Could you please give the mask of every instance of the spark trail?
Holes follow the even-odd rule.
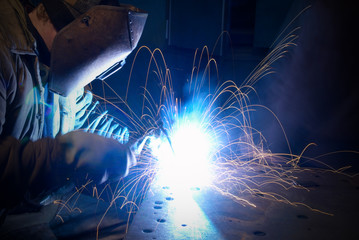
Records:
[[[303,205],[315,211],[328,214],[317,209],[313,209],[304,203],[289,199],[273,189],[307,189],[297,183],[298,173],[312,170],[299,167],[299,162],[303,158],[302,154],[296,155],[291,152],[288,140],[283,129],[283,135],[289,145],[289,153],[272,153],[268,147],[265,137],[251,125],[251,119],[258,109],[270,110],[264,106],[250,103],[258,96],[253,85],[266,75],[273,73],[272,64],[284,56],[289,48],[294,46],[297,36],[294,30],[284,37],[253,71],[243,83],[238,86],[232,79],[220,83],[219,72],[216,60],[212,58],[206,46],[201,51],[196,50],[187,90],[188,98],[184,101],[175,97],[170,69],[167,66],[163,53],[158,49],[152,51],[147,47],[141,47],[137,52],[132,66],[125,96],[121,97],[104,81],[104,96],[106,96],[105,89],[115,95],[116,102],[104,97],[95,96],[102,104],[96,107],[99,114],[111,105],[124,117],[120,119],[112,116],[120,126],[129,128],[130,142],[144,135],[151,134],[153,139],[145,147],[138,160],[138,165],[132,169],[128,177],[114,185],[108,185],[99,193],[95,187],[93,195],[101,200],[106,191],[110,192],[109,206],[98,225],[98,231],[108,211],[117,204],[131,213],[136,211],[141,201],[153,183],[166,185],[175,188],[206,187],[211,188],[243,205],[256,207],[255,203],[251,202],[248,196],[256,196],[293,205]],[[151,53],[143,86],[141,113],[135,111],[128,102],[131,80],[136,68],[136,57],[143,52]],[[328,171],[341,173],[345,168],[338,170],[325,166]],[[157,86],[156,94],[152,93],[153,88],[151,84]],[[119,138],[116,134],[111,133],[112,137]],[[275,113],[272,118],[276,119]]]
[[[303,171],[298,165],[300,157],[292,154],[272,154],[268,148],[264,136],[251,126],[251,118],[254,111],[259,108],[265,109],[265,106],[251,105],[251,100],[257,96],[253,85],[263,77],[274,72],[270,66],[285,54],[288,48],[294,46],[297,36],[293,33],[298,29],[294,29],[288,36],[284,38],[254,70],[241,86],[230,80],[220,83],[218,67],[215,59],[211,57],[207,47],[195,52],[191,75],[188,81],[188,98],[186,103],[175,97],[170,70],[167,66],[162,52],[158,49],[152,51],[146,47],[141,47],[136,54],[136,58],[142,51],[148,51],[151,55],[143,88],[143,97],[141,114],[136,114],[127,103],[128,94],[131,84],[131,76],[135,67],[135,60],[132,66],[126,94],[124,98],[117,96],[124,105],[115,107],[125,115],[129,121],[131,136],[135,138],[144,134],[163,128],[168,133],[153,139],[142,154],[139,160],[139,164],[133,172],[140,173],[130,182],[140,189],[148,189],[157,176],[162,180],[162,184],[185,188],[196,186],[210,187],[244,205],[256,206],[243,197],[244,193],[259,194],[264,197],[289,203],[296,204],[273,192],[264,192],[264,186],[274,184],[286,189],[303,187],[295,184],[295,171]],[[150,83],[159,86],[158,94],[154,95],[151,91],[153,86],[149,87]],[[145,179],[145,185],[141,187],[139,183]],[[103,99],[106,104],[113,104],[109,101]],[[123,194],[122,189],[115,196]],[[168,136],[171,140],[172,148],[169,143]]]

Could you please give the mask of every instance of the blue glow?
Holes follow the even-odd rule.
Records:
[[[179,120],[173,126],[169,133],[169,137],[172,144],[172,149],[169,141],[165,138],[157,139],[157,142],[153,142],[153,146],[158,146],[152,148],[153,154],[158,157],[159,165],[158,177],[161,185],[169,186],[175,191],[187,191],[192,187],[201,187],[209,185],[211,182],[211,157],[212,149],[214,149],[214,139],[210,132],[206,130],[198,119],[194,117],[190,118],[186,117]]]
[[[212,219],[208,217],[197,202],[190,196],[182,194],[174,195],[174,200],[169,203],[167,207],[168,211],[166,217],[173,224],[166,226],[166,231],[169,231],[169,235],[170,239],[223,239],[220,232],[217,230],[216,226],[212,223]]]

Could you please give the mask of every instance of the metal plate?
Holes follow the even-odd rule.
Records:
[[[191,189],[192,196],[188,195],[186,199],[174,193],[166,186],[153,185],[151,189],[136,215],[125,240],[152,239],[277,239],[355,239],[356,229],[356,216],[359,211],[359,179],[345,176],[340,174],[330,173],[302,172],[297,181],[308,189],[306,190],[293,189],[289,190],[279,190],[290,200],[305,204],[313,209],[300,204],[295,206],[281,202],[264,199],[261,195],[253,196],[243,196],[255,203],[257,207],[243,206],[210,189]],[[335,215],[331,216],[313,210],[315,209]],[[278,186],[274,186],[278,191]]]

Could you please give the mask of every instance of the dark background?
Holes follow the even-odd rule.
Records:
[[[290,49],[287,54],[273,65],[275,73],[262,79],[254,86],[259,95],[259,99],[253,99],[253,103],[259,103],[271,109],[279,119],[287,135],[293,154],[300,154],[308,143],[316,143],[317,147],[311,147],[306,151],[305,156],[315,156],[326,153],[345,150],[359,150],[358,138],[359,130],[358,124],[359,120],[359,87],[357,71],[358,41],[358,15],[353,1],[311,0],[178,0],[123,0],[149,12],[148,20],[141,40],[138,46],[146,45],[152,50],[158,48],[162,50],[168,67],[170,69],[176,97],[181,98],[185,97],[183,91],[185,83],[190,77],[195,49],[201,49],[205,45],[209,47],[219,65],[220,81],[231,79],[240,85],[257,64],[271,51],[277,38],[281,39],[290,31],[299,26],[300,30],[295,32],[298,36],[295,47]],[[289,152],[282,130],[276,120],[268,111],[258,110],[253,115],[252,119],[254,127],[261,131],[267,139],[270,150],[274,152]],[[141,87],[146,77],[150,53],[141,50],[131,76],[131,90],[127,100],[134,109],[141,107],[142,103],[139,97],[142,92]],[[127,64],[118,74],[107,81],[121,97],[125,95],[134,53],[127,60]],[[359,157],[357,154],[339,153],[319,159],[337,167],[353,164],[355,172],[358,168]],[[226,36],[218,41],[218,45],[214,48],[215,43],[223,31],[229,31],[230,39]],[[304,8],[310,7],[286,28]],[[101,95],[102,88],[95,85],[94,91]],[[106,97],[111,98],[111,93],[106,92]],[[285,29],[285,34],[279,34]]]

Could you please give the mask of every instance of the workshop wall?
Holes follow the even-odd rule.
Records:
[[[281,60],[274,67],[276,73],[261,81],[256,87],[261,97],[261,103],[273,110],[283,125],[294,153],[299,154],[310,143],[315,143],[319,146],[310,148],[305,152],[306,156],[315,156],[326,153],[344,150],[358,150],[359,144],[358,138],[359,130],[358,126],[359,118],[358,110],[359,104],[359,84],[357,80],[356,67],[358,51],[358,36],[355,32],[358,22],[352,1],[330,1],[319,0],[311,1],[312,7],[303,13],[293,25],[302,27],[298,34],[297,45]],[[269,113],[257,114],[256,125],[266,136],[271,148],[274,152],[288,152],[284,136],[281,132],[280,127],[276,121],[269,123]],[[358,156],[349,154],[326,156],[323,160],[337,167],[348,165],[354,165],[358,167]],[[299,12],[303,9],[297,8],[291,10],[291,13]],[[291,19],[297,15],[293,14],[286,19]]]

